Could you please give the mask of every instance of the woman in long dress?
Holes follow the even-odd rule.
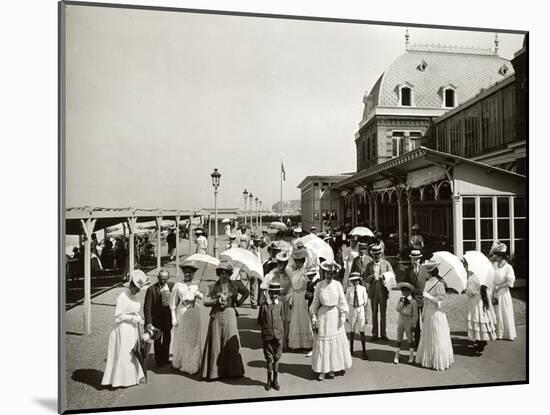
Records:
[[[515,280],[515,274],[513,268],[506,260],[506,252],[507,248],[505,244],[501,243],[497,243],[491,250],[494,255],[496,260],[493,265],[495,271],[494,290],[493,296],[496,303],[494,307],[496,315],[496,331],[497,339],[513,340],[517,337],[511,293],[509,288],[513,288]]]
[[[312,369],[318,376],[318,381],[327,377],[332,378],[333,374],[342,375],[352,366],[352,359],[345,330],[345,322],[349,307],[346,301],[344,290],[340,282],[334,279],[335,274],[340,270],[340,265],[330,260],[322,262],[321,267],[324,272],[325,279],[318,283],[315,287],[313,301],[310,308],[313,329],[316,333],[313,344],[312,363]]]
[[[139,384],[141,379],[145,377],[144,373],[137,359],[132,352],[139,335],[138,325],[144,322],[142,317],[139,313],[141,305],[136,296],[141,290],[147,288],[148,280],[147,276],[140,270],[136,270],[132,272],[128,289],[121,293],[117,298],[115,311],[114,315],[115,319],[115,328],[111,331],[109,339],[106,365],[101,384],[116,387],[126,387]]]
[[[183,282],[179,282],[175,284],[172,290],[170,303],[170,307],[172,315],[173,335],[172,346],[173,353],[172,366],[177,369],[185,373],[191,374],[195,374],[199,372],[201,361],[202,351],[201,338],[201,312],[200,307],[197,301],[203,298],[202,294],[199,290],[199,286],[193,281],[193,277],[198,268],[192,261],[182,263],[181,268],[184,275]]]
[[[467,326],[468,338],[476,343],[476,347],[479,352],[483,351],[488,341],[496,340],[496,321],[487,290],[487,286],[482,285],[477,275],[468,269],[468,263],[464,257],[462,261],[467,272],[468,278],[465,291],[468,298],[468,305]]]
[[[445,314],[441,309],[442,304],[446,297],[445,290],[445,285],[441,278],[437,267],[439,264],[433,261],[426,261],[423,265],[431,276],[431,277],[426,283],[423,296],[425,301],[424,302],[422,323],[423,325],[422,334],[417,351],[415,362],[424,367],[436,370],[446,370],[453,364],[454,358],[448,322]]]
[[[248,298],[249,292],[243,284],[229,280],[234,268],[227,262],[223,262],[215,269],[220,279],[210,287],[208,295],[204,300],[204,305],[212,308],[205,347],[203,351],[200,371],[202,378],[210,380],[227,377],[240,377],[244,375],[244,366],[240,350],[240,342],[237,324],[237,308]]]
[[[289,347],[292,349],[311,349],[313,345],[313,333],[309,313],[309,309],[305,295],[308,281],[305,271],[306,271],[305,263],[308,251],[304,250],[294,250],[292,254],[294,261],[294,265],[289,270],[292,290],[291,291],[290,304]]]

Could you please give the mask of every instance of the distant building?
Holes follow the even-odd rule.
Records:
[[[301,201],[299,200],[286,200],[288,201],[283,201],[283,211],[285,215],[298,215],[300,214],[301,206]],[[272,207],[273,212],[278,213],[282,212],[281,211],[281,203],[280,201],[273,204]]]
[[[301,191],[301,221],[304,228],[309,231],[312,226],[316,226],[317,230],[322,230],[326,225],[337,226],[342,224],[343,211],[339,211],[340,207],[339,198],[339,192],[331,189],[331,187],[343,179],[350,176],[350,174],[339,174],[341,175],[321,176],[308,176],[301,181],[297,186]]]

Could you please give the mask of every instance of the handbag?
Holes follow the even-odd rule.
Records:
[[[498,305],[498,299],[494,297],[492,299],[492,305],[494,306]]]

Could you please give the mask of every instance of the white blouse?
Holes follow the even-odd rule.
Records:
[[[310,308],[310,313],[315,315],[321,306],[332,307],[336,306],[338,309],[340,314],[349,312],[349,308],[342,285],[338,280],[334,280],[329,284],[325,279],[316,285],[314,291],[314,298]]]
[[[195,297],[198,292],[200,299],[204,296],[200,293],[198,284],[192,283],[188,284],[179,282],[173,286],[170,303],[171,310],[176,310],[178,303],[183,306],[188,307],[195,301]]]

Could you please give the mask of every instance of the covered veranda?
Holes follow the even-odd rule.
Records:
[[[85,334],[91,334],[91,274],[91,246],[92,234],[96,231],[103,230],[123,223],[124,235],[127,231],[128,240],[127,261],[129,271],[135,268],[135,236],[138,230],[138,223],[154,222],[156,226],[156,268],[161,269],[161,230],[163,221],[169,220],[174,222],[176,229],[180,230],[180,223],[186,219],[189,219],[192,235],[193,217],[200,217],[202,223],[202,215],[201,211],[176,210],[118,208],[106,208],[80,207],[65,209],[64,235],[79,235],[83,238],[84,258],[84,295],[83,304],[84,330]],[[176,270],[178,266],[181,249],[179,234],[176,238]],[[66,282],[65,269],[61,269],[63,274],[61,280],[63,285],[61,291],[65,296],[65,288]],[[61,253],[65,253],[65,238],[62,238],[63,248]],[[190,250],[191,251],[192,238],[189,238]]]
[[[420,147],[408,153],[362,171],[335,184],[333,188],[340,191],[340,212],[352,226],[364,225],[373,229],[382,230],[386,238],[393,234],[396,240],[393,255],[403,256],[407,250],[413,224],[418,224],[426,242],[427,250],[448,250],[459,256],[468,250],[478,250],[487,253],[494,239],[498,239],[508,244],[510,254],[523,269],[526,259],[526,180],[525,176],[464,158],[424,147]]]

